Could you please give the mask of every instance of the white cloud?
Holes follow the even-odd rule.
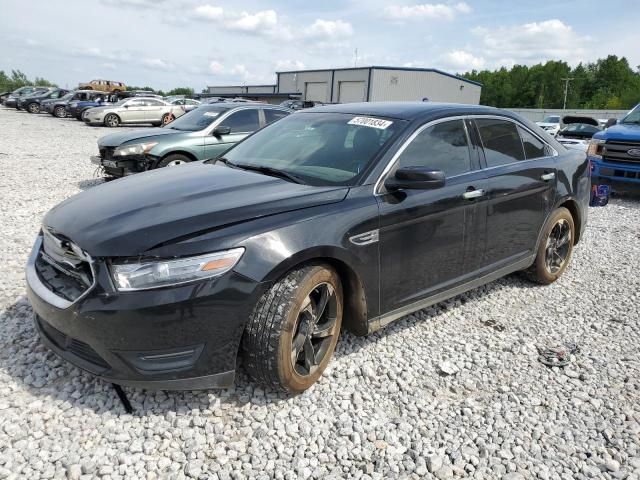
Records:
[[[518,63],[531,64],[553,59],[558,60],[565,60],[572,64],[586,59],[589,45],[591,41],[590,37],[578,34],[571,26],[558,19],[552,19],[544,21],[488,29],[480,27],[472,30],[473,34],[480,39],[483,55],[491,59],[493,65],[512,65]]]
[[[471,12],[471,7],[464,2],[453,4],[446,4],[440,3],[434,4],[428,3],[409,6],[392,5],[385,8],[384,12],[390,18],[397,21],[408,20],[421,20],[425,19],[436,20],[451,20],[460,14],[465,14]]]
[[[318,19],[306,29],[305,28],[303,35],[308,38],[326,39],[328,40],[348,37],[353,34],[353,29],[350,23],[340,20],[326,20]]]
[[[122,51],[114,51],[110,52],[104,51],[97,47],[87,47],[79,49],[72,52],[75,56],[94,58],[107,60],[113,62],[117,61],[122,62],[126,62],[130,60],[131,56],[128,52]]]
[[[175,66],[171,63],[159,58],[146,58],[142,60],[142,64],[147,67],[152,69],[163,70],[169,70],[174,68]]]
[[[159,6],[167,0],[102,0],[105,4],[120,7],[146,8],[154,8]]]
[[[275,67],[275,71],[287,71],[300,70],[305,69],[305,64],[298,60],[277,60]]]
[[[213,20],[215,21],[224,19],[224,8],[206,4],[198,6],[194,9],[193,13],[195,17],[205,20]]]
[[[242,12],[234,19],[230,19],[227,28],[230,30],[236,30],[248,32],[254,32],[258,33],[266,31],[273,31],[278,25],[278,18],[276,12],[272,10],[258,11],[254,14],[250,14],[246,12]]]
[[[446,67],[458,71],[469,71],[474,69],[478,70],[484,68],[486,63],[485,59],[481,56],[477,56],[465,50],[453,50],[443,54],[442,61]]]
[[[106,62],[104,63],[101,64],[101,65],[103,68],[111,70],[115,70],[117,67],[114,63]]]
[[[238,64],[228,67],[221,63],[217,61],[210,61],[209,68],[210,72],[217,76],[228,78],[243,82],[249,80],[252,76],[245,66],[242,64]]]

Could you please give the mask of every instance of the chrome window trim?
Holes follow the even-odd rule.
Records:
[[[210,135],[214,129],[221,125],[221,122],[226,119],[233,114],[238,112],[238,111],[251,109],[251,108],[255,109],[258,115],[259,125],[257,129],[252,131],[244,132],[232,132],[229,134],[250,134],[264,127],[260,125],[260,118],[261,110],[262,106],[257,106],[254,104],[250,105],[244,105],[240,107],[232,107],[219,118],[207,127],[211,130],[205,134]]]
[[[466,124],[465,120],[468,116],[464,115],[462,116],[454,116],[433,120],[421,126],[408,138],[404,142],[385,167],[374,185],[373,193],[376,197],[382,195],[379,187],[385,178],[393,168],[402,154],[413,140],[426,129],[432,126],[449,121],[462,120],[467,138],[468,146],[471,145],[469,133]],[[448,178],[454,178],[475,171],[474,169],[469,172],[455,176],[447,177]],[[470,160],[471,158],[471,150],[470,153]]]

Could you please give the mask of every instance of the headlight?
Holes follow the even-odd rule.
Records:
[[[111,265],[111,272],[117,291],[128,291],[145,290],[188,283],[194,281],[206,279],[222,275],[232,269],[239,260],[244,252],[244,247],[193,257],[172,260],[156,261],[141,263],[124,263]]]
[[[599,139],[592,139],[589,144],[587,151],[587,156],[594,157],[598,159],[602,159],[603,146],[606,141]]]
[[[140,155],[148,153],[152,148],[158,144],[158,142],[151,142],[147,143],[135,144],[123,146],[116,148],[113,154],[115,156]]]

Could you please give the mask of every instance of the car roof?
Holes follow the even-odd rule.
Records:
[[[437,114],[452,115],[483,114],[491,114],[499,113],[504,115],[510,113],[491,107],[475,105],[432,102],[371,102],[325,105],[303,110],[298,113],[317,112],[380,116],[406,120],[411,120]]]

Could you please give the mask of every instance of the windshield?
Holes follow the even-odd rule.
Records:
[[[275,169],[300,178],[306,183],[313,185],[338,185],[343,186],[354,185],[371,164],[376,155],[389,145],[399,132],[404,128],[405,122],[396,120],[390,120],[347,114],[310,112],[291,115],[276,122],[252,135],[225,154],[225,159],[232,164]]]
[[[558,116],[549,116],[545,118],[544,117],[543,123],[560,123],[560,117]]]
[[[621,123],[629,123],[640,124],[640,105],[638,105],[625,116]]]
[[[67,94],[60,98],[59,100],[62,101],[64,100],[68,100],[72,98],[74,94],[72,93],[67,93]]]
[[[203,105],[181,116],[163,128],[165,128],[183,131],[199,131],[206,128],[224,113],[230,109],[227,107]]]

